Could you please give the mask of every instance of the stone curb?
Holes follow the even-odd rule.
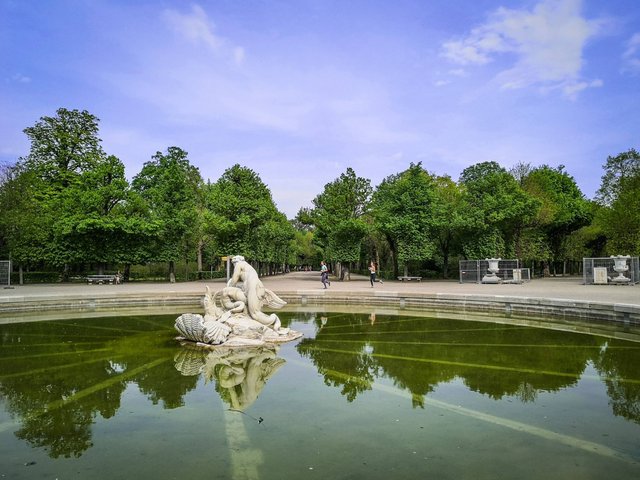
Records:
[[[274,289],[276,293],[291,306],[350,305],[365,306],[373,309],[384,307],[400,309],[432,311],[525,318],[530,317],[552,317],[556,319],[571,319],[612,323],[627,326],[640,326],[640,305],[589,301],[570,299],[530,297],[511,295],[497,295],[383,291],[342,291]],[[113,293],[96,291],[91,293],[15,295],[0,298],[0,316],[10,316],[17,313],[69,310],[83,312],[139,308],[191,307],[201,308],[203,293],[178,291]]]

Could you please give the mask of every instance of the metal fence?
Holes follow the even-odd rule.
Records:
[[[620,285],[634,285],[640,281],[640,272],[639,257],[622,257],[617,257],[583,258],[583,276],[585,285],[599,284]],[[616,266],[617,259],[620,266]]]
[[[498,271],[494,273],[498,277],[498,281],[488,282],[484,283],[523,283],[531,280],[530,268],[521,268],[519,260],[515,259],[500,259],[498,262]],[[460,283],[483,283],[483,280],[492,274],[489,271],[489,262],[486,258],[485,260],[461,260],[459,263]]]
[[[5,261],[0,261],[0,285],[10,287],[11,283],[11,260]]]

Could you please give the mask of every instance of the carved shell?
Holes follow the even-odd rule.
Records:
[[[197,342],[202,342],[206,343],[204,337],[205,331],[204,320],[201,315],[197,314],[186,313],[179,316],[176,320],[174,327],[180,334],[183,338]]]
[[[208,321],[204,323],[203,342],[214,345],[218,345],[225,342],[231,332],[231,328],[226,324],[219,321]]]

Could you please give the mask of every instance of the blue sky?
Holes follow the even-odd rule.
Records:
[[[457,179],[464,168],[482,161],[495,161],[508,168],[519,162],[556,167],[563,164],[589,199],[597,191],[606,157],[640,146],[640,2],[636,0],[390,0],[224,0],[191,2],[175,0],[0,0],[0,162],[13,162],[30,151],[23,129],[60,108],[85,109],[99,118],[104,151],[121,158],[131,179],[154,153],[175,145],[184,149],[205,178],[214,181],[235,162],[255,170],[271,190],[278,208],[291,218],[349,166],[376,186],[382,179],[420,161],[428,171]]]

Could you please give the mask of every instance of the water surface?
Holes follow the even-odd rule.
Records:
[[[303,339],[274,348],[204,350],[177,344],[173,327],[176,314],[74,319],[0,325],[0,474],[2,478],[189,479],[234,478],[267,479],[297,478],[380,479],[395,478],[473,479],[636,478],[640,472],[640,343],[606,336],[500,323],[383,314],[287,312],[280,315],[284,324],[304,333]]]

